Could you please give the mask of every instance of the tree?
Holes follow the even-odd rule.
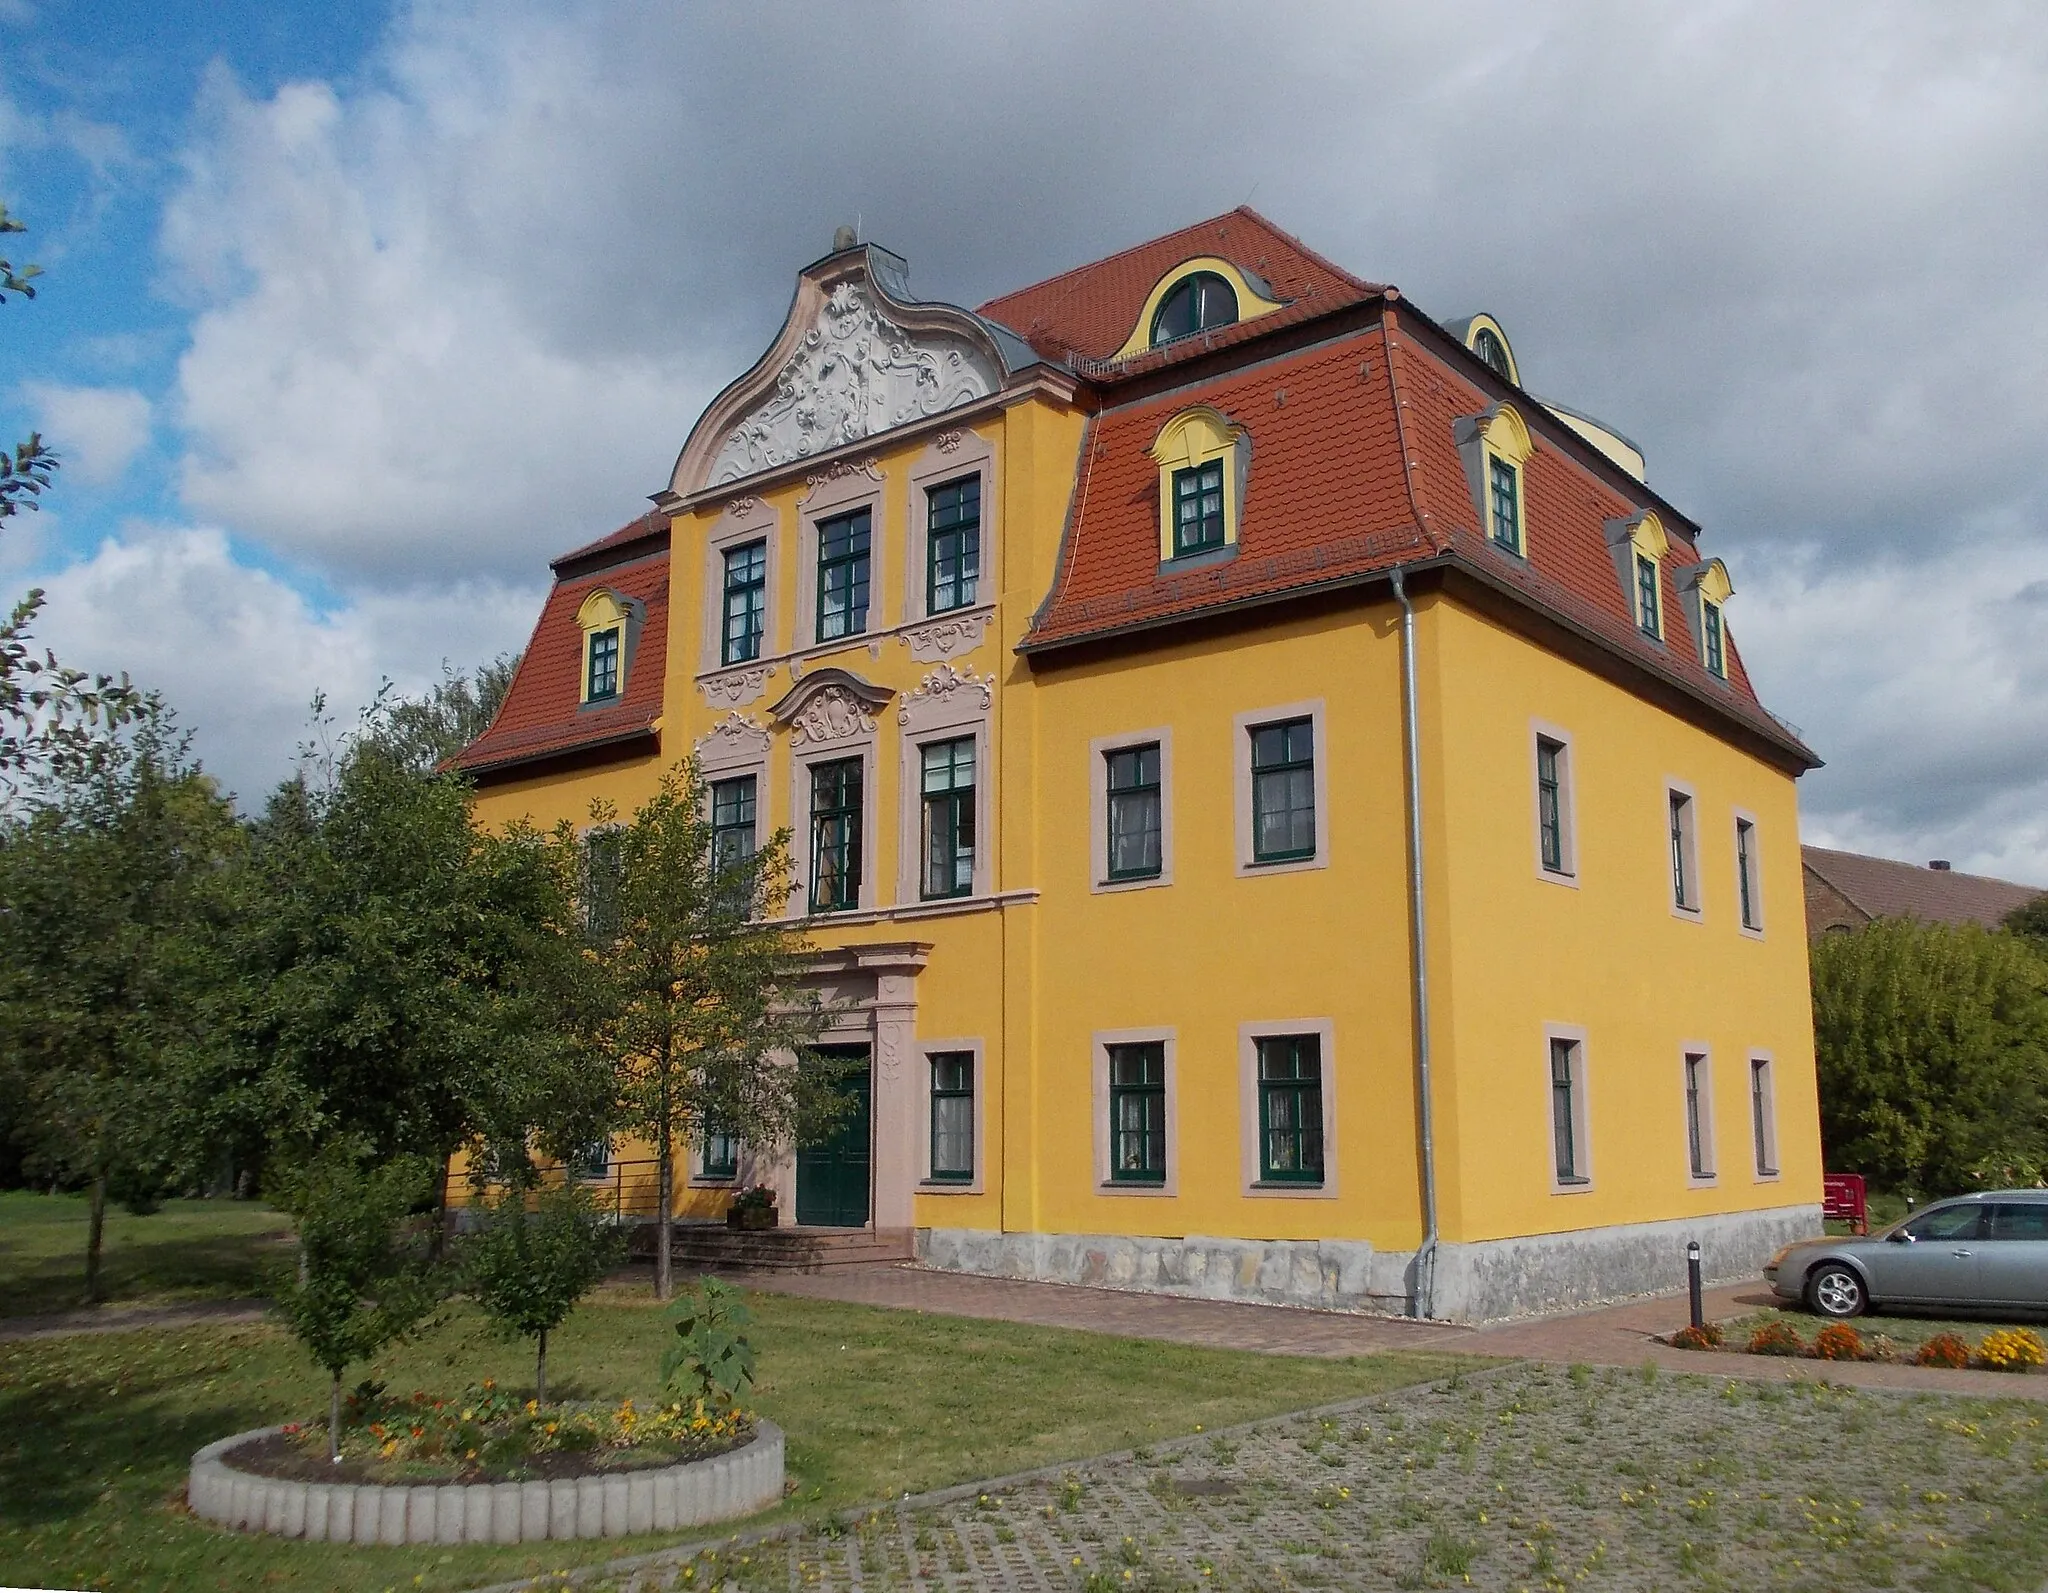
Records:
[[[1811,950],[1823,1143],[1830,1165],[1861,1171],[1881,1184],[1937,1196],[1992,1184],[2034,1181],[2048,1165],[2048,967],[2014,936],[1906,919],[1882,919],[1856,931],[1823,936]]]
[[[230,802],[187,756],[186,742],[166,710],[154,706],[84,775],[0,829],[0,1062],[14,1075],[33,1168],[90,1188],[85,1297],[99,1299],[105,1207],[110,1196],[144,1208],[172,1182],[195,1177],[209,1140],[198,1128],[207,1096],[194,1082],[209,1073],[224,1038],[212,1020],[219,966],[209,954],[209,927],[221,905],[217,884],[242,842]]]
[[[809,946],[798,932],[775,918],[788,898],[789,838],[785,830],[745,857],[716,857],[703,782],[692,762],[671,770],[629,824],[595,833],[585,899],[602,1010],[597,1039],[614,1072],[618,1116],[653,1148],[657,1163],[656,1290],[664,1301],[672,1295],[671,1242],[675,1144],[711,1125],[757,1147],[812,1140],[827,1131],[844,1110],[831,1065],[807,1054],[821,1017],[819,1003],[799,984]],[[600,806],[592,814],[601,827],[616,816]]]
[[[624,1253],[620,1234],[595,1211],[587,1191],[573,1182],[540,1193],[529,1206],[528,1180],[516,1179],[486,1212],[482,1223],[463,1240],[460,1258],[466,1289],[504,1334],[536,1339],[536,1400],[546,1402],[547,1336],[564,1322],[581,1298],[617,1264]]]
[[[2048,956],[2048,892],[2044,892],[2008,915],[2003,924],[2009,932],[2030,942],[2037,951]]]
[[[444,660],[442,678],[420,698],[397,697],[389,681],[379,690],[378,703],[367,718],[364,738],[406,769],[420,775],[430,775],[483,734],[498,713],[519,664],[519,656],[507,654],[477,667],[473,676],[459,672]]]
[[[22,787],[87,773],[115,729],[145,712],[149,703],[125,676],[89,675],[61,665],[47,649],[37,650],[30,629],[46,598],[40,588],[25,593],[0,625],[0,798]],[[36,507],[60,461],[35,432],[9,452],[0,446],[0,521]],[[12,293],[33,300],[32,280],[41,268],[0,259],[0,304]],[[0,235],[25,232],[26,228],[0,204]]]
[[[279,1276],[275,1303],[288,1328],[330,1376],[330,1461],[340,1459],[341,1385],[348,1364],[369,1358],[416,1329],[445,1297],[445,1281],[410,1215],[430,1191],[435,1164],[417,1156],[377,1159],[363,1142],[337,1136],[301,1165],[286,1168],[278,1183],[282,1206],[296,1217],[299,1242],[298,1267]]]

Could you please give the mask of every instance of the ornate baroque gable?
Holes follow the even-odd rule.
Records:
[[[966,405],[1001,390],[1007,376],[1001,354],[986,330],[970,313],[950,306],[900,303],[881,287],[870,268],[870,249],[832,258],[801,277],[789,321],[763,361],[720,396],[705,413],[678,461],[670,491],[682,496],[833,452],[870,436]]]

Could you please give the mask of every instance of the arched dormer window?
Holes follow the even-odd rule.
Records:
[[[1475,334],[1472,345],[1472,351],[1479,359],[1504,379],[1511,379],[1511,369],[1505,343],[1491,327],[1482,327]]]
[[[1215,272],[1198,271],[1183,278],[1168,291],[1153,317],[1150,340],[1154,346],[1238,322],[1239,310],[1236,292],[1229,282]]]
[[[1728,678],[1728,644],[1723,606],[1733,594],[1732,582],[1722,561],[1717,558],[1681,571],[1678,584],[1694,636],[1698,639],[1703,667],[1712,675],[1724,681]]]
[[[1150,450],[1160,470],[1160,562],[1222,553],[1236,546],[1250,439],[1245,429],[1206,404],[1180,412],[1165,424]]]
[[[577,619],[582,635],[580,702],[593,705],[613,702],[623,693],[640,617],[640,604],[604,587],[592,591],[578,608]]]
[[[1455,432],[1484,535],[1490,544],[1518,558],[1528,557],[1526,465],[1534,450],[1533,439],[1516,408],[1504,402],[1477,416],[1459,420]]]
[[[1661,642],[1666,637],[1661,592],[1661,568],[1669,549],[1668,535],[1654,511],[1647,511],[1629,518],[1608,520],[1605,533],[1637,628],[1647,638]]]
[[[1461,321],[1449,323],[1446,329],[1459,339],[1474,356],[1504,381],[1520,386],[1518,364],[1504,328],[1493,316],[1482,311]]]

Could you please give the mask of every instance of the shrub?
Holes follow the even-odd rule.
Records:
[[[1807,1345],[1795,1327],[1783,1321],[1771,1321],[1758,1328],[1751,1336],[1747,1345],[1747,1352],[1752,1354],[1784,1356],[1798,1356],[1806,1353]]]
[[[1985,1336],[1977,1348],[1976,1363],[1987,1370],[2023,1372],[2042,1366],[2048,1359],[2048,1348],[2039,1334],[2027,1328],[1997,1330]]]
[[[1832,1323],[1823,1327],[1816,1336],[1811,1351],[1814,1358],[1831,1361],[1855,1361],[1869,1358],[1862,1337],[1854,1327],[1846,1323]]]
[[[752,1324],[752,1314],[741,1298],[741,1290],[707,1275],[693,1294],[678,1299],[669,1311],[678,1339],[662,1358],[661,1372],[664,1382],[688,1398],[694,1398],[721,1409],[733,1406],[754,1379],[756,1354],[744,1330]]]
[[[1867,1358],[1877,1362],[1894,1363],[1902,1360],[1901,1347],[1896,1339],[1884,1334],[1874,1334],[1867,1343],[1866,1348]]]
[[[1711,1323],[1696,1327],[1689,1324],[1670,1335],[1668,1341],[1672,1346],[1689,1350],[1715,1350],[1722,1345],[1724,1336],[1719,1326]]]
[[[1914,1364],[1955,1369],[1968,1367],[1971,1357],[1970,1346],[1955,1333],[1944,1332],[1936,1335],[1922,1344],[1914,1356]]]

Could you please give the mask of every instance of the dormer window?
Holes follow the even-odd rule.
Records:
[[[1533,439],[1520,415],[1512,405],[1502,403],[1476,416],[1462,418],[1455,423],[1454,435],[1465,468],[1480,526],[1489,544],[1519,559],[1528,557],[1525,467],[1534,450]]]
[[[1639,552],[1635,555],[1636,577],[1636,616],[1639,629],[1651,639],[1662,639],[1660,605],[1659,568],[1655,560]]]
[[[1251,441],[1245,429],[1209,406],[1197,406],[1175,416],[1165,424],[1150,450],[1160,470],[1160,560],[1163,565],[1181,559],[1227,557],[1236,546]]]
[[[1174,556],[1179,557],[1223,547],[1225,538],[1223,504],[1224,476],[1222,460],[1217,460],[1199,466],[1175,471],[1172,478],[1174,502]]]
[[[1722,679],[1726,678],[1725,648],[1720,605],[1709,600],[1702,600],[1704,663],[1709,672]]]
[[[1701,663],[1710,676],[1722,681],[1728,680],[1728,649],[1724,605],[1733,594],[1733,588],[1722,560],[1714,559],[1700,564],[1680,568],[1676,573],[1678,590],[1688,620],[1698,642]]]
[[[1161,302],[1153,320],[1150,341],[1154,347],[1205,331],[1233,324],[1240,318],[1237,295],[1230,283],[1214,272],[1196,272],[1176,283]]]
[[[588,595],[580,605],[577,617],[583,638],[580,696],[584,704],[601,704],[615,700],[623,690],[643,609],[641,603],[601,587]]]
[[[1481,327],[1475,332],[1472,343],[1472,352],[1484,363],[1503,379],[1512,380],[1512,371],[1506,346],[1500,336],[1490,327]]]
[[[1520,474],[1518,466],[1497,455],[1489,457],[1490,483],[1491,538],[1497,544],[1519,557],[1522,553],[1520,498]]]

